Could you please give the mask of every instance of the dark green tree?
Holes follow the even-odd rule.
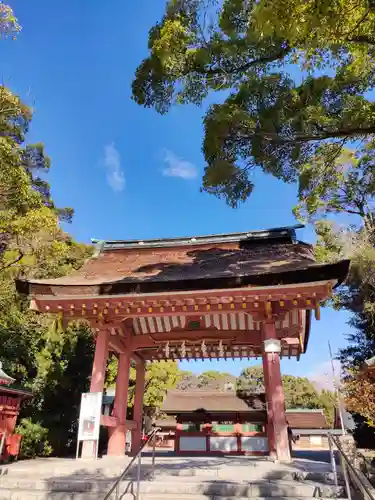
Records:
[[[374,103],[368,93],[374,88],[375,8],[371,0],[332,0],[328,2],[317,2],[313,0],[168,0],[163,18],[150,29],[148,43],[149,55],[137,68],[132,88],[134,101],[143,106],[155,108],[159,113],[166,113],[171,105],[192,103],[200,105],[209,94],[216,92],[218,102],[210,106],[204,118],[204,136],[203,148],[206,164],[203,189],[223,198],[234,207],[249,196],[253,188],[251,173],[254,168],[259,168],[287,182],[298,181],[299,173],[316,153],[324,157],[324,163],[330,166],[348,141],[371,137],[375,133]]]
[[[282,382],[284,391],[285,403],[286,409],[294,409],[298,408],[311,409],[323,409],[326,417],[329,424],[332,425],[334,417],[334,409],[336,405],[336,399],[334,394],[329,391],[323,391],[319,392],[311,381],[305,377],[299,377],[288,375],[282,375]],[[241,392],[264,392],[264,378],[262,366],[252,366],[244,369],[237,381],[237,389]]]

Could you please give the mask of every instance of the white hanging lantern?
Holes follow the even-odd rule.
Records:
[[[264,351],[267,353],[280,353],[281,351],[281,344],[280,340],[276,339],[266,339],[268,340],[264,340]]]

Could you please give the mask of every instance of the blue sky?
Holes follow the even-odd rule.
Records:
[[[53,163],[49,178],[57,205],[74,207],[76,213],[73,223],[66,229],[79,240],[88,242],[90,238],[109,239],[146,238],[204,234],[267,228],[296,223],[291,211],[296,199],[296,186],[284,184],[268,176],[256,173],[254,177],[256,188],[250,200],[237,210],[231,209],[222,201],[199,191],[204,162],[201,151],[203,108],[189,106],[174,108],[167,116],[161,116],[152,110],[140,108],[130,99],[132,78],[136,67],[146,54],[148,30],[162,14],[165,0],[140,0],[136,2],[87,0],[56,2],[44,0],[8,0],[24,28],[16,41],[7,40],[0,43],[1,80],[35,109],[28,140],[44,142]],[[334,351],[345,344],[344,333],[349,331],[346,314],[327,309],[322,312],[322,321],[313,324],[308,351],[299,362],[286,360],[282,362],[283,371],[297,375],[323,374],[329,370],[328,338]],[[195,371],[212,368],[239,373],[249,362],[184,363],[182,367]],[[299,231],[298,238],[311,241],[312,231],[308,228]]]

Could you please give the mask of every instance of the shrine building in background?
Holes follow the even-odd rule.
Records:
[[[308,346],[312,314],[320,319],[320,303],[330,297],[333,289],[345,280],[349,266],[348,260],[332,263],[316,263],[312,246],[297,240],[295,231],[303,226],[295,226],[260,231],[180,238],[128,241],[96,241],[96,252],[81,269],[63,278],[19,281],[18,290],[31,296],[31,307],[43,313],[60,314],[64,321],[87,319],[96,335],[96,345],[90,388],[91,392],[103,392],[108,352],[114,352],[119,358],[113,415],[103,415],[100,422],[109,429],[108,455],[122,455],[125,451],[126,430],[132,429],[132,452],[136,452],[141,445],[142,412],[146,362],[169,359],[177,360],[260,358],[263,363],[267,414],[265,451],[281,460],[290,461],[284,399],[280,369],[280,357],[295,357],[298,361]],[[133,420],[126,420],[130,359],[136,361],[136,387]],[[86,446],[83,456],[92,455],[92,450]]]

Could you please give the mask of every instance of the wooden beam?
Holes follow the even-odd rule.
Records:
[[[118,423],[118,421],[117,417],[110,416],[106,415],[101,415],[100,422],[100,423],[102,426],[114,428],[117,427]]]
[[[271,303],[272,312],[284,312],[294,308],[301,309],[315,309],[319,302],[331,296],[331,285],[328,281],[314,283],[295,285],[287,285],[272,287],[258,287],[187,292],[179,292],[155,294],[130,294],[119,296],[100,296],[96,297],[72,296],[38,296],[34,298],[33,305],[41,312],[48,312],[52,313],[63,312],[73,317],[96,317],[105,322],[107,317],[119,318],[143,316],[161,316],[186,315],[194,313],[230,312],[239,311],[265,313],[260,304]]]
[[[150,334],[146,335],[133,335],[130,339],[130,346],[132,350],[155,346],[155,347],[166,342],[171,342],[181,343],[184,341],[200,344],[203,340],[213,342],[222,340],[223,341],[231,341],[234,343],[247,343],[256,344],[260,343],[261,336],[259,331],[244,331],[238,330],[232,331],[200,330],[198,331],[190,330],[183,331]]]
[[[112,351],[119,353],[123,353],[125,352],[127,348],[119,336],[109,336],[108,345],[109,343],[109,349]]]
[[[137,364],[138,363],[144,363],[145,360],[141,354],[134,352],[132,352],[131,356]]]
[[[225,289],[214,289],[190,291],[172,292],[164,292],[152,294],[136,294],[114,295],[86,296],[56,295],[38,295],[33,298],[34,302],[38,307],[40,302],[70,302],[76,301],[85,302],[95,302],[109,307],[113,303],[119,310],[125,302],[127,304],[135,303],[140,305],[154,303],[166,307],[170,304],[175,305],[181,301],[192,300],[196,303],[205,304],[210,303],[211,299],[222,303],[226,302],[230,303],[249,298],[256,301],[279,300],[289,300],[302,298],[306,299],[318,297],[318,295],[326,296],[330,296],[332,287],[332,283],[328,280],[318,282],[260,287],[253,287]]]

